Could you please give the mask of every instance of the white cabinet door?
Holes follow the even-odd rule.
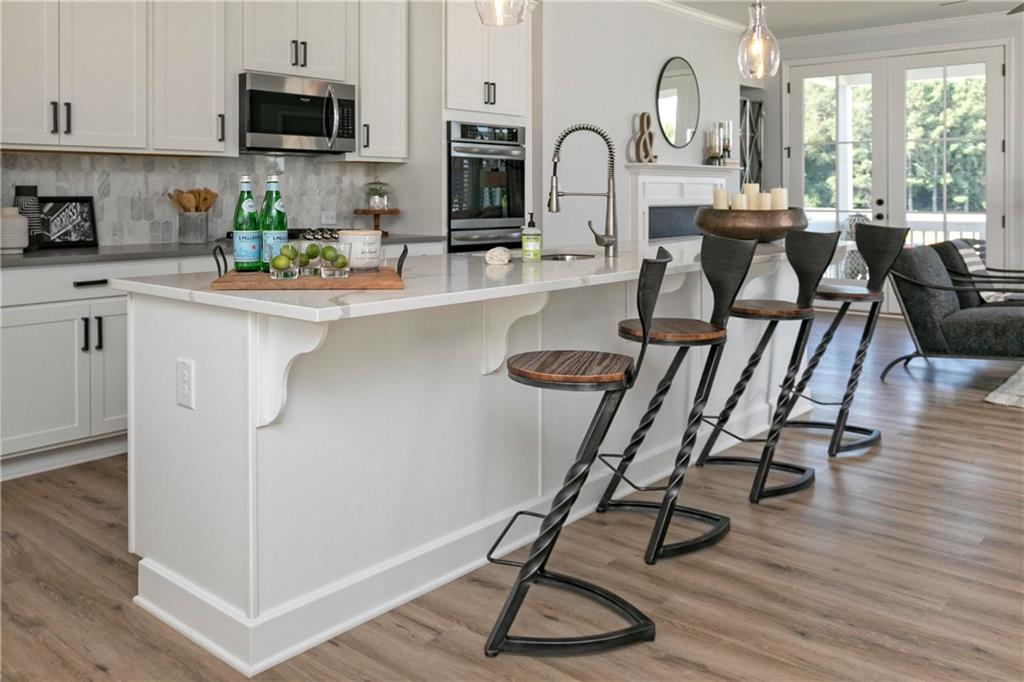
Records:
[[[491,105],[488,110],[495,113],[521,116],[525,114],[525,104],[526,72],[528,68],[528,38],[529,22],[525,21],[521,24],[503,27],[490,27],[486,29],[488,36],[488,79],[493,83],[491,95]]]
[[[56,444],[89,436],[91,431],[90,416],[90,351],[84,350],[90,317],[89,303],[65,303],[24,306],[4,309],[0,326],[0,395],[2,399],[2,454],[7,454]]]
[[[338,2],[323,2],[315,0],[298,0],[299,74],[307,77],[348,82],[356,81],[355,64],[358,54],[357,41],[359,3],[354,1]]]
[[[60,23],[60,85],[62,109],[61,145],[66,146],[94,146],[143,148],[147,147],[147,125],[146,108],[147,92],[146,25],[147,3],[77,2],[61,2],[59,6]]]
[[[359,7],[359,79],[360,137],[357,150],[360,157],[406,159],[408,151],[408,2],[384,2],[362,0]]]
[[[154,4],[153,35],[153,75],[152,92],[154,149],[225,152],[227,129],[225,87],[225,1],[208,2],[159,2]]]
[[[446,106],[451,109],[486,112],[493,109],[487,102],[488,67],[487,62],[487,28],[481,23],[473,2],[447,2],[446,7]]]
[[[0,137],[3,143],[57,145],[59,141],[58,121],[60,98],[58,82],[59,71],[58,18],[58,6],[56,2],[3,2],[0,6],[0,19],[2,50],[2,131]]]
[[[285,74],[297,74],[302,70],[298,65],[298,19],[297,0],[289,0],[282,2],[262,2],[258,0],[250,0],[243,3],[243,69]]]
[[[92,345],[89,352],[91,387],[91,435],[95,436],[125,430],[127,426],[127,327],[126,298],[121,297],[107,301],[91,304],[90,309],[93,327],[90,341]]]

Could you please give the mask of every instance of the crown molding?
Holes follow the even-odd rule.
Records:
[[[779,39],[780,47],[809,45],[841,39],[875,38],[881,35],[898,35],[909,30],[922,31],[933,29],[943,29],[965,24],[1004,22],[1007,18],[1004,12],[987,13],[931,20],[894,24],[878,27],[849,30]]]
[[[648,4],[660,9],[692,20],[706,25],[736,33],[741,33],[747,29],[746,25],[712,14],[693,8],[676,0],[643,0]]]

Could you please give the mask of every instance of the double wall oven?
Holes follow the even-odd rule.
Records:
[[[522,229],[525,223],[525,128],[487,125],[451,121],[448,130],[449,151],[448,158],[448,238],[449,252],[485,250],[498,246],[519,248]]]

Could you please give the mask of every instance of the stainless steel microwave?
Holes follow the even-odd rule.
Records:
[[[244,72],[239,76],[239,152],[260,153],[341,154],[355,150],[355,87],[350,84],[291,76]]]

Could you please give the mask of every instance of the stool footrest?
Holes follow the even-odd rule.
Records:
[[[540,519],[544,519],[546,515],[535,512],[523,510],[515,513],[503,529],[496,540],[487,553],[486,558],[490,563],[521,568],[523,563],[505,559],[500,559],[493,556],[504,539],[519,517],[524,516],[529,516]]]
[[[768,468],[798,475],[798,478],[791,482],[772,486],[766,486],[760,494],[760,498],[784,495],[809,487],[813,483],[816,471],[812,468],[785,462],[772,461]],[[760,466],[760,458],[717,455],[706,458],[704,464],[735,466]]]
[[[701,419],[706,424],[718,428],[718,430],[734,439],[743,443],[762,443],[766,442],[766,438],[749,438],[743,437],[723,427],[717,425],[718,416],[706,416]],[[702,462],[698,461],[697,466],[702,466]]]
[[[633,482],[622,473],[618,477],[630,487],[639,492],[662,492],[668,489],[666,486],[641,486]],[[610,459],[620,459],[625,455],[619,454],[601,454],[597,457],[604,465],[617,474],[618,469],[607,460]]]
[[[661,558],[691,553],[717,543],[728,533],[731,527],[731,521],[729,517],[694,508],[678,505],[674,505],[673,513],[698,521],[711,524],[712,528],[698,536],[687,540],[663,544],[657,554],[656,558]],[[646,501],[614,500],[607,503],[608,509],[619,509],[629,511],[658,512],[662,506],[661,502]]]
[[[839,401],[825,401],[817,399],[802,392],[798,392],[797,396],[806,400],[816,405],[821,406],[841,406],[843,402]]]
[[[843,429],[843,434],[850,433],[859,435],[863,438],[841,443],[836,449],[836,452],[842,452],[861,449],[870,446],[881,439],[881,431],[876,428],[870,428],[846,424]],[[791,427],[834,431],[836,427],[836,422],[796,420],[786,421],[785,427]],[[833,452],[829,456],[836,456]]]

